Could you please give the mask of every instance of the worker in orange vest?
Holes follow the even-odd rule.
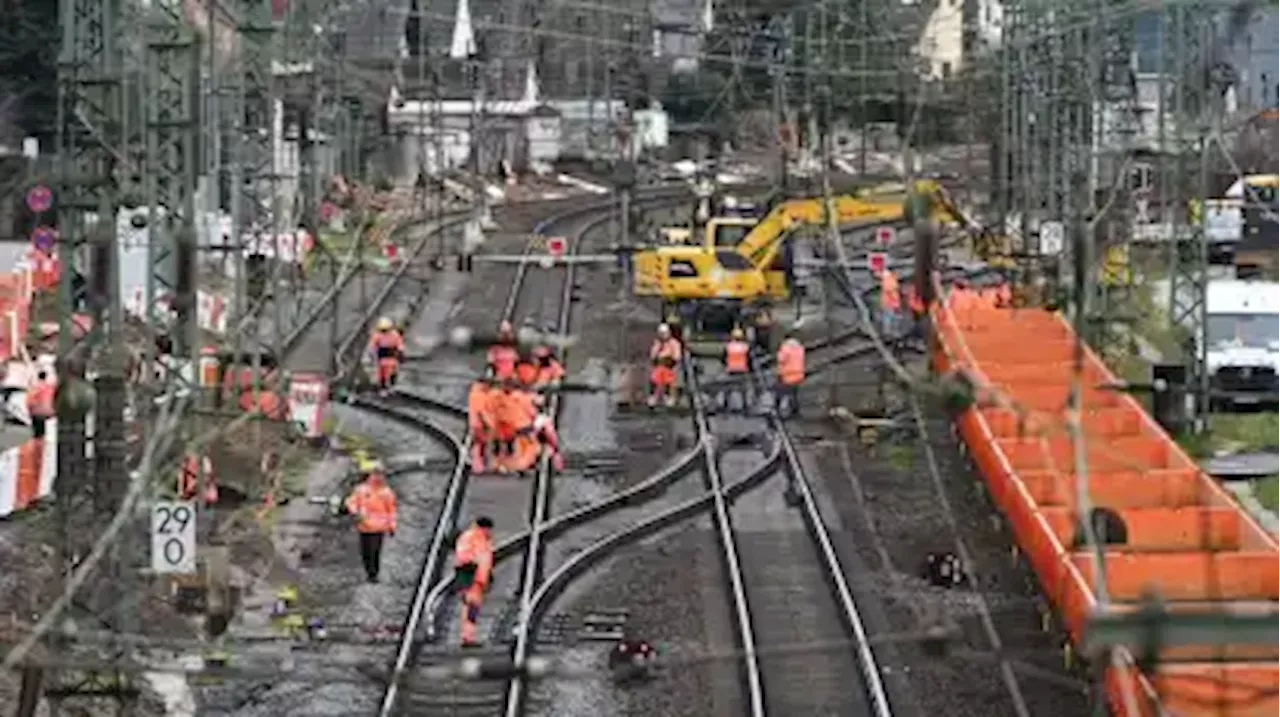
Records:
[[[36,379],[28,388],[26,392],[26,406],[30,417],[33,438],[41,439],[45,436],[47,422],[55,417],[55,404],[56,380],[51,379],[46,371],[42,370],[37,373]]]
[[[388,317],[383,317],[378,320],[376,327],[369,340],[369,350],[373,357],[376,368],[376,384],[384,391],[389,389],[396,382],[399,364],[403,356],[404,348],[404,341],[400,332],[396,330],[393,322]]]
[[[492,376],[499,380],[505,380],[514,376],[516,366],[519,356],[513,325],[508,321],[504,321],[499,325],[497,341],[487,351],[486,361]]]
[[[345,502],[346,511],[356,517],[360,543],[360,554],[368,582],[378,583],[381,553],[385,537],[396,533],[397,507],[396,496],[385,480],[384,468],[380,462],[375,461],[366,468],[366,477],[353,491]]]
[[[474,473],[483,473],[485,469],[485,458],[487,446],[496,438],[495,428],[496,424],[492,406],[492,396],[496,389],[489,378],[480,378],[472,383],[468,393],[467,405],[468,419],[468,428],[472,436],[471,453],[471,468]]]
[[[549,457],[552,467],[557,471],[563,471],[565,466],[564,458],[560,450],[560,444],[554,422],[546,413],[539,413],[535,417],[532,427],[532,432],[535,438]]]
[[[212,505],[218,503],[219,493],[216,478],[210,458],[206,455],[201,458],[194,453],[187,453],[184,457],[178,476],[177,494],[181,500],[191,500],[198,494],[202,494],[202,499],[205,504]],[[200,488],[203,469],[203,492]]]
[[[496,426],[496,440],[495,461],[498,465],[498,471],[505,474],[511,469],[504,463],[515,456],[515,441],[518,435],[531,429],[537,413],[537,403],[533,394],[516,386],[514,379],[503,382],[501,389],[491,396]]]
[[[775,409],[780,417],[787,418],[800,412],[799,389],[805,378],[805,348],[796,338],[793,332],[789,332],[777,351],[777,382],[775,386]]]
[[[732,398],[736,395],[743,411],[747,410],[751,402],[750,367],[749,363],[750,347],[741,328],[735,327],[731,333],[730,340],[725,344],[724,364],[726,387],[721,393],[720,404],[732,410]]]
[[[902,300],[899,280],[894,272],[886,266],[879,275],[880,289],[881,331],[889,337],[895,337],[898,332],[899,316],[901,309]]]
[[[490,585],[493,565],[493,542],[492,537],[493,521],[485,516],[480,516],[455,540],[455,582],[462,596],[461,645],[465,648],[479,645],[476,636],[477,622],[485,595]]]
[[[536,385],[539,371],[537,361],[533,351],[519,351],[517,360],[514,371],[515,377],[518,383],[522,388],[533,389]]]
[[[655,407],[662,399],[668,407],[674,406],[676,401],[676,369],[680,362],[683,350],[679,341],[672,337],[670,326],[664,322],[658,326],[657,337],[651,347],[650,353],[651,367],[650,374],[651,392],[647,402],[650,407]]]
[[[563,366],[557,358],[549,345],[543,344],[534,349],[534,356],[538,369],[537,377],[535,383],[535,388],[544,391],[558,387],[565,374]]]

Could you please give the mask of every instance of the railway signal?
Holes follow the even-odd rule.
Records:
[[[896,239],[896,231],[894,227],[888,226],[877,227],[875,234],[875,239],[877,244],[881,246],[887,246],[893,243]]]
[[[48,186],[42,185],[36,185],[28,191],[25,198],[26,204],[29,210],[36,213],[42,213],[49,210],[52,206],[53,200],[53,195],[52,191]]]
[[[546,242],[546,248],[548,253],[553,257],[557,259],[562,258],[565,253],[567,243],[565,237],[549,237]]]

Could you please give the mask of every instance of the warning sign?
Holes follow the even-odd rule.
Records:
[[[885,270],[887,263],[887,255],[883,252],[872,252],[867,255],[867,268],[873,274],[879,274]]]

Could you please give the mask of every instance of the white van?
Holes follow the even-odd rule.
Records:
[[[1215,402],[1230,405],[1276,403],[1278,394],[1277,373],[1280,369],[1280,283],[1261,281],[1216,280],[1208,282],[1206,298],[1207,321],[1205,328],[1206,360]]]

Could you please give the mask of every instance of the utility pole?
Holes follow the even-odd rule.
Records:
[[[774,41],[771,66],[773,98],[773,112],[778,153],[777,157],[778,167],[776,176],[777,188],[780,195],[785,196],[789,188],[788,168],[790,157],[789,147],[794,137],[794,131],[789,121],[785,91],[787,79],[786,69],[791,39],[791,19],[778,17],[772,20]]]

